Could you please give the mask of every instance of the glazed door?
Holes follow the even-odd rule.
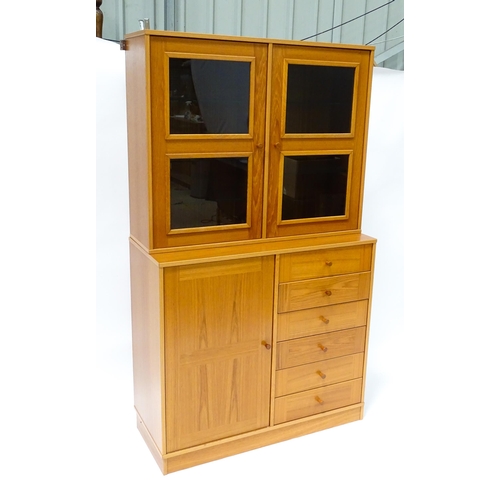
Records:
[[[267,45],[256,43],[161,37],[151,37],[151,82],[152,152],[153,241],[156,248],[260,238],[262,233],[262,190],[264,161],[265,108],[267,77]]]
[[[166,355],[166,395],[167,451],[170,452],[269,426],[273,293],[274,257],[264,257],[225,262],[185,266],[165,270],[166,303],[165,307]]]
[[[367,128],[368,115],[367,110],[373,60],[371,51],[351,49],[327,49],[319,47],[295,47],[278,45],[273,47],[271,84],[272,88],[270,128],[270,145],[269,192],[267,210],[267,237],[274,237],[336,231],[353,231],[360,229],[361,205],[365,149],[364,144]]]

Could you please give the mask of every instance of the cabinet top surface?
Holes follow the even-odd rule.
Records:
[[[166,267],[220,260],[227,260],[235,258],[240,258],[300,252],[325,248],[341,247],[357,245],[375,244],[377,240],[372,237],[358,233],[356,234],[334,235],[312,235],[307,237],[293,238],[279,238],[263,240],[257,240],[219,244],[201,245],[190,247],[179,247],[157,251],[149,252],[143,248],[131,237],[131,243],[141,248],[161,267]]]
[[[236,42],[246,42],[300,46],[304,46],[347,49],[352,50],[362,50],[370,52],[376,51],[374,46],[364,45],[344,44],[323,42],[292,40],[287,40],[266,38],[250,37],[231,35],[225,35],[198,33],[179,32],[173,31],[149,30],[142,30],[131,33],[125,35],[125,39],[129,39],[139,37],[147,37],[151,36],[158,37],[183,38],[194,38],[202,40],[216,40]]]

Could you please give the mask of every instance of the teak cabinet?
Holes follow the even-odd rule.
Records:
[[[130,242],[134,381],[134,395],[139,429],[164,474],[362,418],[373,271],[376,239],[361,234],[362,201],[373,56],[373,47],[243,38],[145,30],[126,36],[126,59],[131,237]]]

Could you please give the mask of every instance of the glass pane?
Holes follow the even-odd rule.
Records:
[[[322,66],[290,64],[288,68],[288,80],[286,110],[286,133],[348,133],[351,129],[351,121],[353,98],[354,79],[355,69],[348,67]]]
[[[202,227],[246,223],[248,167],[248,158],[215,158],[170,160],[170,171],[171,229]]]
[[[293,156],[285,157],[284,164],[282,209],[282,220],[323,217],[330,216],[345,216],[349,155],[323,155],[321,156]]]
[[[170,133],[175,134],[248,134],[250,78],[250,62],[237,61],[190,59],[170,58],[169,68],[170,76]]]

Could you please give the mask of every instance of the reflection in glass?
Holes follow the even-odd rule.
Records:
[[[248,157],[238,158],[175,159],[170,161],[170,197],[171,229],[203,227],[246,223],[248,168]]]
[[[170,133],[175,134],[248,134],[250,78],[250,62],[240,61],[192,59],[170,58],[169,68],[170,80]]]
[[[288,64],[288,79],[286,109],[286,120],[285,133],[349,133],[351,129],[351,120],[355,69],[350,67],[323,66]]]
[[[321,155],[316,156],[287,156],[284,160],[282,211],[282,220],[323,217],[330,216],[341,216],[346,214],[346,199],[348,176],[349,155]]]

